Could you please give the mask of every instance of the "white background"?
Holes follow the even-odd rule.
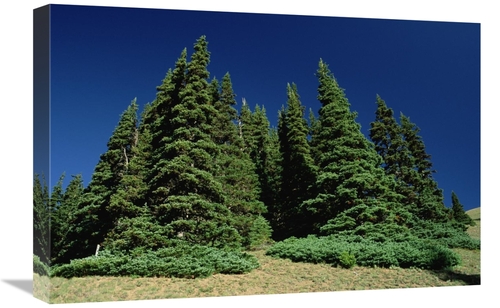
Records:
[[[496,149],[498,127],[496,115],[498,100],[497,96],[499,63],[499,31],[498,10],[494,1],[421,1],[352,1],[316,1],[269,1],[253,0],[243,4],[236,1],[203,0],[149,1],[66,1],[53,4],[68,4],[223,11],[333,16],[468,22],[481,23],[481,181],[482,241],[481,286],[372,291],[358,291],[327,293],[170,300],[139,301],[86,304],[64,304],[57,307],[193,307],[197,306],[210,307],[258,306],[269,307],[275,306],[302,307],[312,305],[342,306],[401,307],[427,306],[432,307],[469,307],[473,306],[494,307],[498,304],[498,299],[493,297],[500,285],[495,246],[499,241],[496,237],[498,230],[498,203],[495,197],[498,167]],[[20,284],[27,286],[32,278],[32,209],[33,115],[32,66],[33,62],[32,29],[33,9],[49,4],[41,1],[13,1],[3,5],[0,11],[0,86],[1,92],[0,125],[0,205],[3,210],[0,215],[1,248],[0,253],[0,307],[38,307],[47,305],[16,285]]]

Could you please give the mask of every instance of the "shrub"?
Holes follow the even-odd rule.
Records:
[[[49,276],[50,270],[49,266],[41,261],[41,260],[38,256],[33,254],[33,272],[40,275],[41,276]]]
[[[425,269],[441,269],[460,264],[460,258],[455,252],[435,242],[416,239],[408,242],[397,242],[387,239],[383,242],[360,238],[359,236],[339,235],[326,237],[317,237],[311,236],[300,239],[292,238],[277,243],[267,250],[266,254],[271,256],[289,259],[295,262],[325,263],[347,267],[356,265],[372,267],[401,267],[405,268],[414,267]]]
[[[340,265],[345,268],[352,268],[355,264],[356,266],[356,259],[354,255],[346,251],[344,251],[340,254],[339,261]]]
[[[109,252],[103,251],[97,256],[74,260],[69,264],[57,265],[53,270],[52,275],[68,278],[96,275],[103,276],[131,276],[154,277],[169,277],[188,278],[207,277],[215,273],[230,274],[239,274],[249,272],[259,266],[258,260],[253,256],[237,251],[217,249],[212,247],[198,245],[176,244],[176,245],[154,251],[137,250],[132,253]]]

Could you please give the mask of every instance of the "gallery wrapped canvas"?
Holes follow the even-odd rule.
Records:
[[[385,290],[480,285],[480,204],[479,199],[480,23],[383,19],[280,14],[48,4],[33,11],[34,160],[33,169],[33,296],[48,303],[120,302],[157,299],[218,298],[366,290]]]

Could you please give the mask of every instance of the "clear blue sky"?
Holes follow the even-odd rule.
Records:
[[[480,24],[470,23],[407,21],[237,13],[227,13],[72,6],[53,6],[51,13],[51,186],[65,171],[67,184],[72,174],[82,174],[85,184],[89,182],[95,166],[122,113],[136,96],[141,108],[154,99],[156,90],[168,69],[173,67],[183,48],[187,46],[189,56],[198,37],[206,35],[211,56],[209,73],[220,80],[226,72],[230,73],[239,108],[244,97],[252,108],[257,104],[263,105],[272,124],[276,124],[277,112],[286,101],[286,83],[296,82],[302,103],[316,112],[320,106],[316,98],[317,80],[314,75],[320,58],[327,62],[351,104],[351,110],[359,112],[357,120],[366,135],[375,115],[377,93],[398,116],[401,111],[420,127],[427,151],[431,156],[438,184],[444,191],[446,205],[451,206],[451,190],[455,191],[466,210],[480,205]]]

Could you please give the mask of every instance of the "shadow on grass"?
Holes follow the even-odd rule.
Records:
[[[449,269],[444,269],[446,270],[433,271],[431,272],[435,275],[441,280],[446,281],[463,281],[465,284],[470,285],[480,285],[480,274],[469,274],[459,273]]]

